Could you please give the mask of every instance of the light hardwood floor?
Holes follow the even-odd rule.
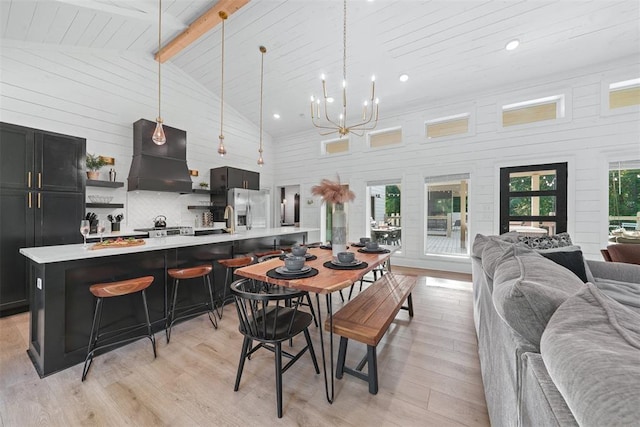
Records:
[[[40,380],[26,354],[28,339],[28,314],[21,314],[0,319],[0,426],[54,425],[59,426],[96,425],[102,426],[145,425],[194,426],[198,425],[233,426],[248,425],[273,426],[488,426],[489,422],[482,385],[472,315],[472,301],[470,276],[394,267],[394,271],[424,274],[414,292],[415,317],[410,321],[406,311],[401,311],[378,347],[380,389],[377,395],[368,394],[367,383],[350,376],[336,381],[336,399],[332,406],[326,401],[322,374],[316,376],[307,354],[283,375],[284,417],[276,418],[273,353],[260,350],[246,363],[239,391],[234,393],[233,386],[242,342],[235,311],[226,309],[218,330],[213,330],[205,315],[174,326],[171,343],[167,346],[164,334],[157,334],[159,356],[154,361],[149,340],[141,340],[96,358],[86,381],[80,382],[82,364]],[[366,348],[355,341],[349,348],[348,361],[354,365]],[[320,348],[318,334],[313,326],[311,332],[319,358]],[[298,336],[293,347],[299,347],[305,340]],[[342,304],[336,296],[334,306]]]

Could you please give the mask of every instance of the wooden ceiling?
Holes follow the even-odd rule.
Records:
[[[355,111],[368,94],[371,74],[376,74],[376,89],[381,101],[380,114],[383,118],[407,108],[438,105],[451,97],[476,93],[551,75],[576,73],[588,66],[631,56],[640,59],[640,3],[636,0],[601,0],[597,1],[555,0],[516,1],[450,0],[415,1],[411,0],[350,0],[348,4],[347,65],[349,103]],[[320,92],[319,74],[326,73],[329,92],[337,94],[341,78],[342,60],[342,0],[252,0],[228,18],[226,25],[225,101],[256,124],[259,118],[260,68],[260,45],[266,46],[264,90],[265,131],[276,137],[309,129],[309,96]],[[141,55],[153,55],[157,50],[157,1],[150,0],[0,0],[0,32],[2,39],[97,49],[139,51]],[[206,33],[168,61],[215,93],[220,93],[220,25]],[[163,0],[163,40],[167,41],[178,35],[200,16],[217,4],[215,0]],[[505,43],[514,38],[520,38],[521,47],[512,53],[504,50]],[[402,72],[410,75],[408,83],[399,83],[398,78]],[[272,113],[280,113],[281,120],[271,119]]]

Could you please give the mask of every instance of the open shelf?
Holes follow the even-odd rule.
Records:
[[[208,210],[214,207],[214,205],[190,205],[186,207],[190,210],[200,209],[204,209]]]
[[[121,182],[116,182],[97,180],[93,180],[87,179],[86,182],[86,186],[99,187],[116,188],[123,187],[125,183]]]
[[[210,194],[210,190],[208,189],[192,189],[192,193],[197,194]]]
[[[86,207],[93,208],[123,208],[125,204],[119,203],[86,203]]]

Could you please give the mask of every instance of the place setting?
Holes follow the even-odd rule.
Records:
[[[368,267],[368,263],[361,260],[356,259],[354,252],[339,252],[336,258],[333,259],[324,263],[323,262],[323,266],[330,269],[339,270],[350,270],[363,269]]]
[[[376,242],[372,242],[370,241],[365,243],[365,247],[358,249],[358,252],[362,253],[377,254],[381,254],[388,253],[391,251],[390,250],[382,247]]]
[[[366,244],[371,241],[371,238],[367,237],[361,237],[359,240],[359,242],[355,242],[350,244],[351,246],[359,248],[363,248],[366,247]]]
[[[305,261],[309,261],[317,259],[318,257],[308,252],[308,248],[306,246],[298,245],[294,245],[291,249],[291,253],[287,253],[280,256],[279,258],[282,260],[293,257],[304,257]]]
[[[318,270],[307,265],[305,265],[305,258],[301,256],[292,256],[284,259],[284,265],[272,269],[266,272],[266,275],[271,278],[280,279],[295,279],[312,277],[318,274]]]

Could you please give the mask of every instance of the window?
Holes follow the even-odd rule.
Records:
[[[458,174],[445,176],[429,177],[425,179],[425,210],[426,214],[425,223],[425,254],[456,256],[467,256],[469,252],[468,217],[469,174]]]
[[[501,168],[500,173],[500,233],[515,231],[532,235],[551,235],[567,231],[567,163],[558,163],[556,164],[533,165],[517,167]]]
[[[341,153],[345,153],[349,151],[349,141],[348,137],[343,139],[338,139],[327,141],[322,141],[322,154],[327,155],[337,154]]]
[[[369,144],[370,148],[380,148],[398,144],[402,143],[402,128],[396,128],[394,129],[389,129],[371,133],[368,134]]]
[[[369,227],[369,231],[368,235],[375,241],[384,244],[401,246],[402,237],[401,193],[401,183],[398,181],[386,181],[369,183],[368,184],[366,193],[369,201],[366,211]]]
[[[432,139],[447,136],[465,134],[469,133],[469,113],[457,115],[427,121],[425,124],[425,134],[427,138]]]
[[[564,95],[553,96],[506,105],[502,106],[502,119],[503,127],[518,125],[548,120],[553,120],[559,118],[564,117]]]
[[[640,159],[633,161],[622,161],[610,163],[609,168],[608,180],[609,184],[609,231],[623,229],[628,230],[640,230]]]
[[[609,108],[612,109],[626,107],[636,105],[640,105],[640,79],[635,79],[609,84]]]

